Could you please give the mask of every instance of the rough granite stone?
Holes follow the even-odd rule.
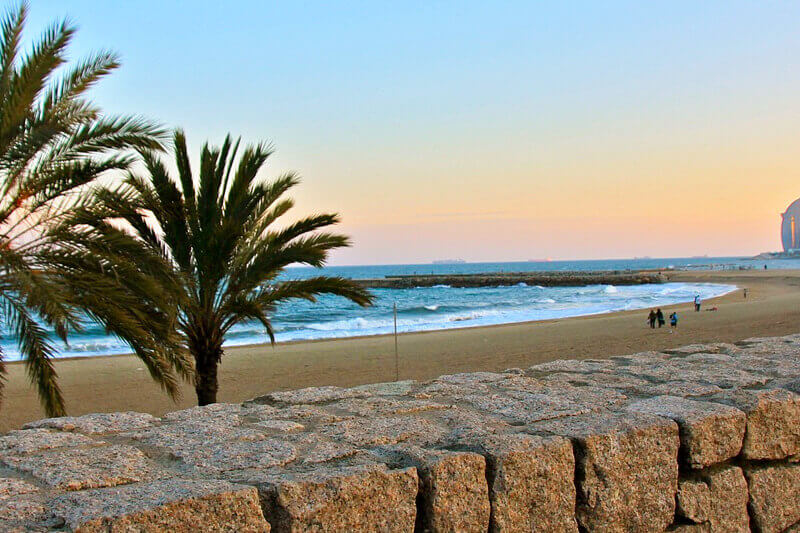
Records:
[[[329,407],[364,417],[400,415],[411,414],[425,411],[449,409],[453,406],[425,400],[420,400],[416,399],[408,400],[389,399],[381,397],[374,397],[363,399],[347,399],[334,403]]]
[[[695,398],[703,399],[705,397],[724,392],[722,388],[711,384],[677,380],[661,383],[650,383],[635,387],[628,392],[633,396],[646,397],[668,395],[680,397]]]
[[[410,466],[416,467],[419,478],[419,485],[417,526],[423,531],[434,533],[453,532],[486,532],[489,525],[490,507],[486,473],[486,463],[484,457],[476,453],[427,450],[411,445],[399,445],[375,451],[377,455],[395,467]]]
[[[707,344],[692,344],[681,347],[663,350],[664,353],[678,355],[689,355],[699,353],[710,353],[714,354],[723,353],[731,353],[732,351],[736,351],[737,347],[735,345],[727,343],[709,343]]]
[[[265,515],[275,532],[336,531],[380,532],[395,531],[413,531],[416,517],[416,501],[418,486],[416,469],[389,470],[379,465],[327,469],[318,469],[305,474],[287,474],[268,477],[257,482]]]
[[[305,429],[304,425],[288,420],[263,420],[258,422],[253,423],[252,426],[261,429],[282,433],[301,431]]]
[[[10,478],[0,478],[0,531],[22,531],[36,524],[44,521],[46,517],[46,510],[40,494],[40,489],[34,485],[20,479]]]
[[[570,372],[595,373],[606,371],[612,371],[616,368],[616,364],[613,360],[607,359],[598,360],[594,359],[588,359],[584,360],[559,360],[551,361],[529,367],[524,374],[534,377],[551,372],[559,372],[563,371]]]
[[[466,441],[463,446],[467,448],[471,447],[485,456],[491,508],[490,532],[534,531],[573,532],[578,531],[575,516],[574,456],[569,440],[561,437],[544,437],[520,434],[490,436],[478,443]]]
[[[404,396],[410,394],[417,382],[413,380],[405,380],[403,381],[368,384],[354,387],[351,389],[361,392],[366,392],[371,395],[380,396]]]
[[[679,480],[676,502],[677,506],[676,515],[696,524],[708,523],[711,504],[711,495],[710,490],[707,484],[700,480]]]
[[[710,532],[738,532],[749,531],[748,498],[748,487],[741,469],[735,466],[724,466],[709,469],[701,472],[689,480],[680,480],[677,498],[677,515],[695,524],[707,526]]]
[[[748,466],[744,468],[750,495],[749,509],[753,525],[762,533],[780,532],[800,521],[800,464],[779,464],[775,465]]]
[[[412,416],[402,416],[398,417],[376,418],[358,418],[335,423],[318,428],[319,433],[335,441],[341,441],[356,446],[376,446],[409,441],[408,442],[420,445],[426,445],[442,441],[447,433],[445,429],[424,418]]]
[[[302,389],[278,392],[272,393],[249,401],[256,403],[270,403],[295,405],[304,404],[314,404],[323,403],[350,398],[364,398],[372,396],[372,393],[365,390],[350,389],[333,386],[326,386],[322,387],[311,387]]]
[[[776,389],[755,391],[751,390],[736,390],[713,397],[713,401],[731,405],[743,411],[747,416],[746,431],[741,455],[749,460],[780,459],[800,453],[800,396],[785,390]]]
[[[297,459],[297,451],[294,446],[282,439],[264,439],[266,440],[210,443],[206,446],[198,446],[174,452],[185,463],[202,472],[213,475],[219,475],[226,472],[246,469],[261,468],[265,469],[285,465]]]
[[[62,518],[71,529],[87,533],[116,531],[223,532],[269,532],[270,528],[263,516],[259,503],[258,494],[255,488],[218,481],[179,480],[178,479],[131,485],[110,489],[95,490],[73,493],[55,498],[48,505],[52,514]]]
[[[45,429],[30,429],[28,430],[14,430],[0,438],[0,461],[9,456],[25,455],[50,449],[70,447],[101,445],[106,443],[81,435],[52,431]]]
[[[735,363],[727,364],[716,361],[686,361],[680,358],[673,359],[656,363],[638,362],[619,368],[620,373],[646,379],[656,383],[667,383],[678,380],[699,384],[715,386],[725,389],[764,385],[769,381],[769,377],[760,375],[737,368]]]
[[[681,524],[679,525],[673,525],[665,531],[669,533],[711,533],[710,525],[706,524]]]
[[[165,414],[162,418],[162,422],[167,423],[179,422],[180,423],[191,422],[207,424],[212,422],[216,425],[236,425],[241,422],[243,413],[245,408],[242,405],[236,404],[215,403],[203,406],[196,406],[186,409]],[[277,410],[269,406],[261,406],[273,412]]]
[[[681,445],[680,454],[685,464],[692,468],[698,469],[722,462],[738,455],[741,449],[745,432],[746,418],[745,414],[736,408],[714,403],[693,400],[671,396],[658,396],[653,398],[635,402],[628,406],[628,410],[641,413],[660,416],[674,420],[679,425]]]
[[[156,423],[158,419],[146,413],[130,412],[119,412],[117,413],[104,413],[90,414],[77,417],[63,417],[44,419],[26,424],[22,427],[26,429],[41,428],[49,428],[64,431],[72,431],[89,435],[93,434],[116,433],[126,431],[131,431],[148,427]]]
[[[677,491],[679,435],[676,423],[668,419],[634,413],[615,414],[611,413],[594,413],[587,415],[537,423],[529,426],[529,430],[565,436],[571,439],[575,448],[577,495],[576,515],[581,526],[590,531],[616,531],[647,532],[665,529],[672,521],[675,509],[675,495]]]
[[[751,340],[733,345],[702,345],[595,360],[550,362],[529,369],[455,374],[424,383],[410,381],[349,388],[323,387],[275,393],[240,404],[214,404],[166,414],[160,420],[141,413],[98,414],[42,420],[0,437],[0,531],[108,530],[113,531],[264,531],[269,527],[257,503],[262,504],[276,531],[685,531],[791,531],[800,521],[800,357],[800,335]]]
[[[80,490],[89,488],[108,487],[165,477],[170,475],[151,461],[138,449],[120,445],[112,445],[87,448],[70,448],[35,455],[15,456],[5,457],[4,462],[18,471],[27,473],[50,486],[64,490]]]

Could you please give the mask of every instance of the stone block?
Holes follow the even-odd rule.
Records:
[[[748,466],[744,468],[750,495],[749,507],[752,524],[763,533],[781,532],[800,521],[800,464],[777,464],[773,465]]]
[[[331,469],[317,469],[304,474],[281,474],[250,481],[257,484],[266,517],[275,532],[338,531],[378,532],[399,531],[413,531],[416,517],[416,501],[418,486],[416,469],[389,470],[379,464]]]
[[[205,424],[212,423],[215,425],[233,426],[241,423],[245,408],[238,404],[215,403],[203,406],[196,406],[186,409],[165,414],[162,418],[162,422],[167,423],[188,423]],[[258,406],[273,412],[278,410],[270,406]]]
[[[73,530],[85,533],[120,531],[219,532],[269,532],[270,528],[263,516],[259,503],[258,494],[255,488],[218,481],[176,480],[150,482],[109,489],[93,490],[67,494],[53,499],[48,505],[52,514],[62,518],[65,524]]]
[[[519,434],[491,436],[480,442],[465,443],[463,447],[471,447],[485,456],[491,508],[490,532],[531,531],[576,532],[574,471],[575,465],[572,447],[568,439],[557,437],[545,437]]]
[[[599,360],[594,360],[590,359],[584,360],[564,360],[563,359],[543,363],[529,367],[525,372],[526,375],[535,377],[552,372],[568,372],[593,373],[608,371],[613,371],[617,364],[612,360],[607,359]]]
[[[677,380],[719,387],[723,389],[764,385],[769,381],[769,377],[746,371],[736,367],[735,363],[728,364],[715,361],[706,361],[702,360],[688,361],[682,358],[677,358],[653,364],[637,362],[624,367],[620,367],[620,371],[625,374],[646,379],[655,383],[669,383]]]
[[[386,382],[369,384],[353,387],[352,390],[369,393],[370,395],[381,396],[404,396],[410,394],[414,386],[418,383],[413,380],[402,380],[404,381],[390,382]]]
[[[343,400],[330,405],[331,408],[364,417],[404,415],[427,411],[449,409],[453,406],[425,400],[411,399],[392,399],[380,397],[357,399],[351,399]]]
[[[746,430],[741,454],[745,459],[756,460],[782,459],[800,453],[800,396],[785,390],[776,389],[774,390],[740,390],[727,392],[713,397],[714,401],[734,406],[744,412],[747,417]]]
[[[266,469],[285,465],[297,460],[297,450],[293,445],[281,439],[267,439],[252,441],[213,442],[203,446],[194,446],[173,450],[173,454],[192,467],[197,471],[209,475],[218,476],[226,472],[249,469]]]
[[[658,396],[630,404],[627,409],[635,412],[654,415],[672,419],[678,424],[681,442],[680,455],[685,464],[691,468],[698,469],[722,462],[738,455],[741,449],[745,431],[746,417],[743,412],[733,407],[709,402],[698,401],[672,396]]]
[[[680,397],[695,398],[702,398],[725,392],[721,387],[704,383],[676,380],[662,383],[647,383],[630,389],[629,393],[634,396],[645,397],[668,395]]]
[[[105,443],[82,435],[52,431],[45,429],[30,429],[26,430],[14,430],[0,438],[0,461],[9,456],[24,455],[57,448],[100,445]]]
[[[737,348],[735,345],[727,343],[708,343],[706,344],[692,344],[681,347],[668,349],[664,350],[664,353],[673,355],[684,356],[699,353],[709,353],[714,354],[735,352]]]
[[[580,525],[588,531],[617,531],[646,532],[664,530],[672,521],[675,509],[675,495],[677,491],[679,435],[677,424],[673,420],[634,413],[591,413],[593,414],[542,422],[529,426],[529,430],[559,435],[570,438],[575,448],[577,496],[576,514]]]
[[[433,450],[426,450],[415,446],[399,445],[394,447],[382,449],[375,453],[394,467],[411,466],[416,467],[419,478],[419,485],[417,527],[423,531],[434,533],[453,532],[486,532],[489,525],[490,507],[486,474],[486,465],[484,457],[476,453]]]
[[[710,490],[707,484],[700,480],[679,480],[676,502],[677,506],[676,514],[680,517],[697,524],[708,523],[711,504],[711,495]]]
[[[374,418],[355,418],[319,427],[318,430],[320,434],[333,440],[343,442],[358,447],[367,447],[408,442],[420,445],[426,445],[443,441],[447,433],[446,429],[424,418],[412,416],[402,416],[398,417]]]
[[[127,446],[113,445],[88,448],[72,448],[53,451],[35,455],[15,456],[5,457],[4,462],[18,471],[27,473],[46,484],[62,490],[80,490],[90,488],[107,487],[161,478],[169,475],[146,457],[140,450]]]
[[[46,509],[38,487],[21,479],[0,477],[0,531],[26,531],[35,530],[37,525],[41,525],[41,529],[45,530]]]
[[[75,417],[63,417],[44,419],[26,424],[22,427],[26,429],[39,428],[49,428],[64,431],[72,431],[89,435],[94,434],[117,433],[127,431],[132,431],[152,426],[158,419],[146,413],[130,412],[120,412],[116,413],[101,413],[91,414]]]
[[[317,404],[324,403],[351,398],[364,398],[372,396],[372,393],[366,390],[349,389],[335,386],[325,386],[321,387],[312,387],[295,390],[276,392],[250,400],[250,402],[258,403],[295,405],[306,404]]]
[[[123,435],[138,443],[143,443],[162,450],[198,471],[218,477],[223,472],[247,468],[268,468],[285,465],[297,459],[297,450],[284,438],[271,437],[267,428],[229,426],[212,420],[205,424],[190,422],[173,423]]]
[[[706,526],[710,532],[728,532],[733,533],[749,531],[748,498],[748,487],[741,468],[733,466],[723,466],[705,470],[687,480],[680,480],[677,498],[677,515],[694,524]]]

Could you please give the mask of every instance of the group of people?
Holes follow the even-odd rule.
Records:
[[[666,321],[665,320],[664,315],[660,308],[655,310],[651,310],[648,316],[648,322],[651,328],[655,328],[657,323],[659,328],[665,325]],[[678,317],[677,312],[674,312],[669,316],[670,322],[671,331],[677,328],[678,321]]]
[[[651,328],[655,329],[656,323],[660,329],[666,323],[663,312],[659,308],[655,310],[651,309],[648,316],[647,321]],[[674,312],[669,315],[671,331],[677,328],[678,318],[677,312]],[[699,312],[701,308],[701,299],[698,293],[694,298],[694,306],[695,312]],[[716,310],[716,307],[713,307],[708,310]],[[747,296],[747,292],[745,288],[745,299]]]

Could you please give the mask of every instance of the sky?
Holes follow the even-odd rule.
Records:
[[[779,249],[780,214],[800,192],[800,2],[375,2],[149,1],[125,2],[32,0],[27,37],[38,34],[47,24],[67,16],[80,28],[70,55],[77,58],[99,49],[116,50],[124,65],[93,92],[95,99],[108,113],[139,114],[185,130],[195,156],[204,142],[220,143],[228,131],[247,142],[270,141],[276,150],[264,172],[264,180],[294,169],[304,180],[295,192],[295,216],[332,211],[342,214],[339,229],[353,237],[353,247],[335,252],[331,264],[392,264],[459,258],[469,261],[744,255]]]

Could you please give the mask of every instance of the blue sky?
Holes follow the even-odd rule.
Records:
[[[800,4],[787,2],[643,2],[495,3],[445,2],[396,3],[134,2],[32,1],[28,37],[52,21],[67,15],[80,27],[73,51],[76,57],[103,47],[120,52],[124,66],[96,89],[95,98],[111,113],[139,113],[185,129],[195,150],[207,139],[217,142],[229,131],[251,141],[272,140],[277,150],[271,173],[295,168],[306,180],[297,194],[301,211],[340,210],[357,246],[335,257],[341,263],[426,261],[444,256],[478,260],[615,257],[636,255],[747,254],[778,247],[777,214],[800,193],[799,129],[800,51]],[[670,226],[669,236],[642,230]]]

